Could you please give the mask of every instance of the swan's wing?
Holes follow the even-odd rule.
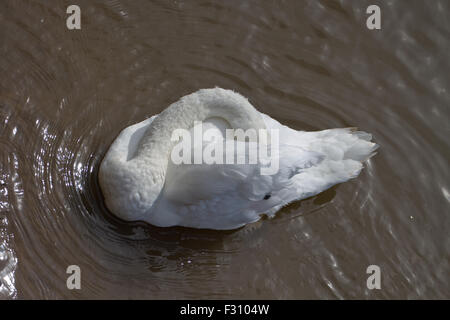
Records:
[[[287,145],[280,145],[278,153],[273,157],[264,156],[258,159],[257,164],[249,164],[249,155],[253,152],[259,155],[258,151],[261,146],[253,143],[239,142],[234,142],[236,147],[232,150],[236,163],[239,159],[245,164],[188,164],[176,165],[170,164],[168,169],[166,183],[163,191],[166,198],[171,201],[181,204],[191,205],[200,201],[204,201],[233,194],[247,201],[256,201],[263,200],[265,196],[277,190],[281,190],[291,183],[291,178],[304,170],[318,164],[323,160],[323,156],[319,153],[307,151],[299,147]],[[267,168],[268,166],[272,167],[273,174],[269,175],[261,174],[263,168]],[[244,155],[238,151],[241,145],[246,151]],[[224,158],[228,149],[225,145],[224,150]]]
[[[226,195],[237,190],[244,181],[253,175],[256,170],[256,165],[212,164],[185,164],[175,165],[169,162],[165,185],[163,191],[164,197],[168,200],[178,204],[190,205],[195,204],[201,201],[205,201]]]

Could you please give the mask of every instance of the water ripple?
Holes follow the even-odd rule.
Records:
[[[449,77],[446,73],[449,27],[447,1],[436,1],[432,6],[419,1],[383,5],[383,32],[371,32],[365,28],[365,10],[360,1],[281,1],[277,2],[171,1],[134,1],[79,1],[82,12],[82,29],[74,32],[65,29],[65,5],[55,1],[3,1],[0,5],[0,55],[0,164],[0,298],[333,298],[448,298],[449,217],[448,132]],[[157,113],[180,96],[201,88],[215,86],[234,89],[249,97],[258,109],[298,130],[318,130],[333,127],[357,126],[373,134],[381,148],[379,154],[369,161],[358,179],[335,187],[315,197],[289,205],[272,220],[264,220],[232,232],[153,227],[143,223],[123,223],[106,210],[97,180],[98,167],[107,149],[122,128]],[[366,267],[373,263],[382,267],[382,291],[366,289]],[[82,268],[82,291],[66,289],[66,267],[75,263]]]

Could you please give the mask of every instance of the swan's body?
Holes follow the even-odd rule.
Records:
[[[332,129],[315,132],[296,131],[259,112],[242,96],[232,91],[217,88],[202,90],[184,97],[170,106],[160,114],[124,129],[110,147],[100,167],[99,178],[107,207],[120,218],[130,221],[141,220],[160,227],[177,226],[216,229],[233,229],[258,220],[262,213],[272,217],[283,205],[315,195],[334,185],[356,177],[362,169],[362,163],[373,155],[377,145],[371,142],[371,135],[364,132],[347,129]],[[261,164],[184,164],[176,165],[171,162],[170,153],[175,143],[170,140],[174,129],[191,129],[196,121],[203,121],[206,128],[214,128],[222,132],[227,128],[279,130],[279,170],[274,175],[261,175]],[[251,148],[255,145],[244,141],[236,141]],[[227,144],[231,141],[209,142]]]

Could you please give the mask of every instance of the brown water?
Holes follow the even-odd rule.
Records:
[[[446,0],[419,1],[166,1],[75,1],[81,8],[81,31],[69,31],[66,27],[66,7],[74,1],[0,1],[0,298],[363,298],[450,298],[449,142],[450,70],[450,3]],[[275,219],[262,221],[232,232],[205,231],[180,228],[159,229],[142,223],[122,223],[105,208],[97,179],[98,165],[112,141],[123,128],[159,112],[180,97],[198,89],[216,86],[233,89],[248,97],[259,110],[296,129],[311,130],[355,126],[372,133],[381,150],[371,159],[358,179],[342,184],[317,196],[285,207]],[[369,31],[366,27],[366,7],[375,2],[382,8],[382,30]],[[81,266],[81,291],[66,289],[66,267],[73,264]],[[373,263],[381,267],[381,290],[368,290],[366,268]]]

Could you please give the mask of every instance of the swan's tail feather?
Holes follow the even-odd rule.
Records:
[[[364,131],[360,131],[356,128],[340,128],[336,129],[331,129],[315,132],[313,137],[310,141],[309,150],[324,154],[324,160],[317,165],[296,176],[298,194],[302,194],[303,197],[312,196],[338,183],[357,177],[363,168],[363,162],[367,160],[374,155],[378,145],[371,141],[372,136]]]
[[[363,131],[353,131],[350,132],[352,136],[357,137],[357,140],[351,143],[347,149],[344,154],[344,159],[349,159],[356,160],[362,162],[366,161],[376,154],[376,150],[380,147],[375,143],[371,141],[372,139],[372,135]]]
[[[372,141],[372,135],[363,131],[359,131],[358,128],[351,127],[353,128],[343,128],[324,130],[317,133],[317,139],[311,147],[318,148],[318,151],[323,153],[331,160],[346,160],[348,159],[363,162],[367,160],[374,155],[378,145]]]

